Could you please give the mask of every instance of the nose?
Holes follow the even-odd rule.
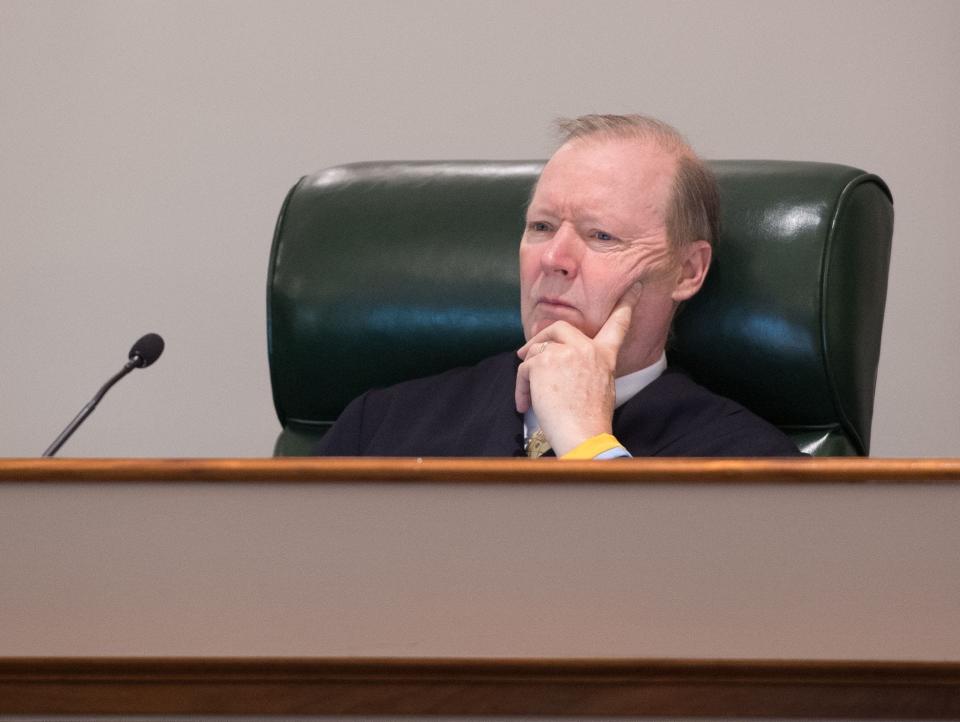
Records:
[[[547,243],[541,256],[541,267],[545,274],[556,273],[566,276],[572,276],[576,274],[579,264],[582,251],[582,242],[575,229],[569,223],[563,222]]]

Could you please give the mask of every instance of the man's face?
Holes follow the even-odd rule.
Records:
[[[528,209],[525,231],[520,246],[521,317],[527,340],[555,321],[564,319],[592,339],[629,286],[639,279],[644,285],[621,356],[627,371],[653,362],[659,354],[673,313],[672,259],[665,223],[665,210],[669,202],[676,160],[653,143],[620,139],[589,138],[574,140],[561,147],[545,166]]]

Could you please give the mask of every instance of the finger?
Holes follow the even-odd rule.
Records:
[[[551,339],[543,337],[543,331],[532,338],[517,350],[517,355],[521,360],[525,360],[534,356],[540,351],[542,351],[541,347],[543,343],[549,343]]]
[[[560,342],[561,340],[558,333],[559,329],[554,328],[559,324],[555,322],[538,333],[528,340],[517,350],[517,354],[521,359],[525,359],[532,349],[537,349],[541,343],[551,341]]]
[[[580,330],[564,321],[556,321],[536,334],[517,350],[517,354],[521,359],[525,359],[531,348],[535,348],[544,341],[551,342],[575,344],[581,341],[590,340]]]
[[[595,337],[595,341],[610,347],[618,352],[629,330],[635,306],[641,296],[643,288],[642,282],[637,281],[630,285],[618,301],[610,315]]]

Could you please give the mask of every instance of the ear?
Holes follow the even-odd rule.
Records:
[[[707,241],[699,240],[687,243],[680,253],[679,271],[676,284],[671,294],[672,299],[678,303],[688,300],[699,291],[705,280],[710,264],[712,256],[712,247]]]

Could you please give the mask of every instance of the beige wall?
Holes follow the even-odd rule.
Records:
[[[960,2],[448,2],[0,2],[0,455],[37,455],[122,361],[132,340],[152,329],[166,336],[169,350],[157,366],[122,383],[64,451],[83,456],[268,455],[277,429],[269,392],[264,332],[265,272],[273,223],[286,189],[303,173],[340,162],[389,158],[510,158],[543,156],[551,117],[594,111],[643,111],[678,124],[708,157],[762,157],[841,161],[880,173],[894,189],[897,219],[874,435],[874,455],[955,455],[960,445],[960,388],[954,356],[960,343],[958,309],[960,117]]]

